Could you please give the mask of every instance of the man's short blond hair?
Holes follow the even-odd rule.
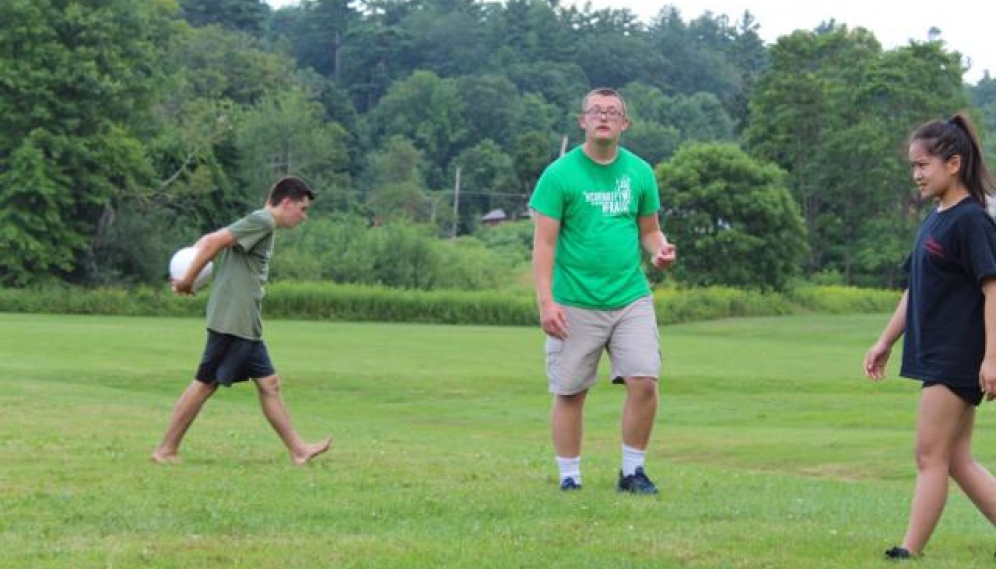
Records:
[[[581,103],[581,111],[583,112],[587,111],[590,99],[595,96],[607,96],[617,98],[620,102],[622,107],[621,111],[625,117],[627,114],[627,106],[625,101],[621,94],[614,89],[605,87],[599,87],[586,94]]]

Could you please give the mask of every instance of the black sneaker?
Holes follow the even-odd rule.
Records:
[[[652,481],[645,474],[643,467],[637,467],[633,475],[623,476],[621,471],[618,483],[618,491],[623,492],[629,492],[635,494],[657,494],[658,490]]]
[[[914,559],[916,557],[911,552],[901,546],[897,546],[885,551],[885,558],[895,560]]]
[[[560,488],[563,491],[567,491],[580,490],[582,486],[576,482],[573,477],[568,477],[561,481]]]

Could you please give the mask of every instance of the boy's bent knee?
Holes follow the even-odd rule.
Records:
[[[267,377],[255,379],[255,382],[259,391],[264,394],[271,395],[279,394],[281,385],[279,375],[273,375]]]

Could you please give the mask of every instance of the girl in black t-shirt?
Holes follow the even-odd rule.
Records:
[[[923,381],[916,428],[916,451],[917,476],[909,523],[902,544],[885,552],[890,559],[918,558],[939,520],[947,498],[949,474],[988,519],[996,525],[996,478],[972,457],[971,440],[976,408],[983,399],[996,399],[996,225],[986,211],[987,197],[994,192],[994,182],[983,161],[978,139],[966,115],[957,114],[948,121],[931,121],[916,129],[909,140],[909,161],[922,199],[935,199],[937,206],[922,223],[912,252],[905,265],[910,283],[883,332],[864,358],[865,375],[876,381],[882,380],[891,349],[900,336],[904,336],[901,376]]]

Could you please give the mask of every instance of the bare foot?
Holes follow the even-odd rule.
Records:
[[[156,463],[161,465],[170,464],[176,464],[182,461],[181,460],[180,456],[175,452],[170,453],[157,448],[151,456],[151,460]]]
[[[316,443],[306,444],[304,447],[304,452],[300,454],[293,454],[292,458],[296,465],[303,466],[316,456],[325,452],[331,447],[332,441],[332,436],[328,436],[320,442]]]

